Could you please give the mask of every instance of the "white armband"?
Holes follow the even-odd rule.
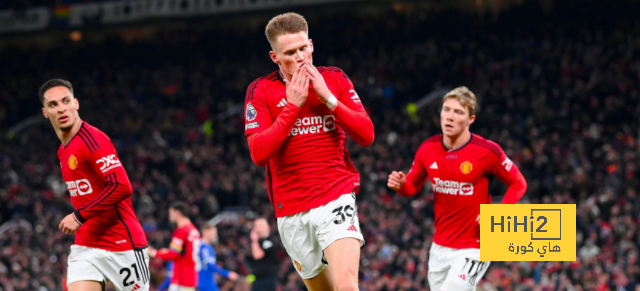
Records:
[[[338,103],[338,101],[336,97],[332,94],[331,95],[328,99],[328,101],[324,104],[329,108],[331,109],[335,107]]]

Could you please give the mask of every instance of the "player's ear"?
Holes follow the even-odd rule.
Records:
[[[279,64],[279,61],[277,60],[277,56],[275,52],[273,50],[269,52],[269,55],[273,62],[277,64]]]
[[[475,121],[476,117],[475,115],[472,115],[469,120],[469,125],[470,125]]]
[[[309,44],[310,52],[313,53],[314,49],[313,43],[312,39],[309,39]]]
[[[49,119],[46,109],[43,107],[42,110],[43,116],[47,119]]]
[[[79,103],[78,99],[74,97],[75,109],[78,110],[79,110]]]

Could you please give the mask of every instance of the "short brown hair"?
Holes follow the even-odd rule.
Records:
[[[288,34],[292,34],[300,32],[308,33],[308,26],[307,22],[303,16],[297,13],[290,12],[276,16],[270,20],[265,29],[265,33],[269,42],[274,50],[277,39],[280,35]]]
[[[461,105],[467,108],[469,112],[470,117],[474,115],[477,107],[477,99],[474,93],[464,86],[460,86],[452,90],[443,97],[443,103],[449,99],[454,99],[461,103]]]
[[[68,88],[71,94],[73,95],[73,88],[72,84],[68,81],[63,79],[51,79],[47,81],[39,88],[39,96],[40,100],[44,105],[44,93],[48,90],[54,87],[61,86]]]

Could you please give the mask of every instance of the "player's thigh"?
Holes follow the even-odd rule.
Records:
[[[428,279],[430,290],[435,291],[444,290],[448,290],[442,288],[443,283],[444,283],[448,273],[448,268],[444,269],[443,269],[435,271],[429,270],[428,273]]]
[[[110,252],[107,259],[97,263],[98,267],[108,280],[111,281],[117,290],[128,291],[146,291],[150,289],[150,284],[149,259],[148,254],[146,249],[136,249],[131,251],[119,252]]]
[[[104,281],[100,282],[96,281],[76,281],[68,285],[68,291],[104,291],[105,289],[105,283]]]
[[[361,232],[358,218],[356,202],[354,193],[343,195],[319,209],[314,209],[321,218],[322,223],[318,228],[318,238],[320,245],[324,251],[324,255],[328,264],[330,282],[336,289],[348,289],[355,286],[357,289],[357,279],[360,256],[360,249],[364,244],[364,239]]]
[[[298,214],[277,218],[278,228],[283,246],[289,255],[296,270],[303,279],[309,279],[313,278],[319,274],[324,270],[325,266],[322,261],[323,256],[322,249],[317,241],[316,228],[309,220],[309,210]]]
[[[314,277],[309,279],[303,279],[303,281],[308,290],[312,291],[333,290],[334,289],[330,281],[330,273],[329,268],[325,268],[324,270]]]
[[[328,264],[327,267],[331,284],[338,290],[357,290],[358,282],[358,274],[360,255],[360,249],[361,241],[354,238],[342,238],[334,242],[325,249],[325,256]]]
[[[455,250],[453,249],[441,246],[433,242],[429,250],[428,273],[428,278],[430,289],[434,291],[443,290],[442,285],[447,277],[452,261],[450,258],[452,258]]]
[[[104,253],[97,251],[94,249],[76,245],[72,245],[70,254],[68,257],[67,266],[67,285],[70,291],[91,290],[103,290],[105,285],[105,277],[94,264],[94,262],[100,260]]]
[[[480,253],[478,249],[473,250],[460,250],[458,255],[454,259],[446,279],[442,286],[443,290],[455,290],[466,291],[475,290],[479,282],[486,272],[490,264],[490,261],[480,261]],[[454,289],[455,286],[458,289]]]

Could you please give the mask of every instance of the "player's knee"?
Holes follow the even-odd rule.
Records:
[[[347,281],[345,282],[338,282],[335,286],[334,290],[339,291],[355,291],[359,290],[358,287],[357,283]]]

